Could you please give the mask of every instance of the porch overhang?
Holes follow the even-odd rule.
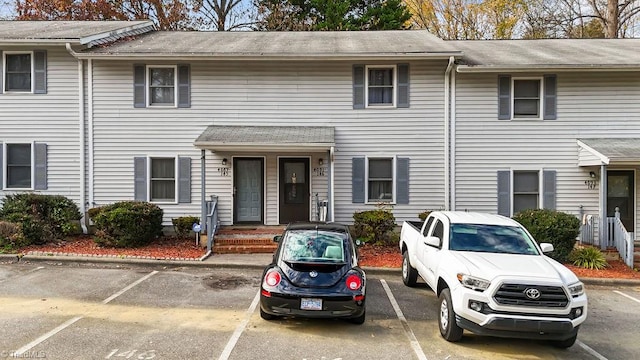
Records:
[[[327,151],[335,146],[334,127],[304,126],[241,126],[219,125],[209,125],[194,142],[195,147],[216,152],[308,152]]]
[[[579,148],[578,157],[578,166],[623,165],[636,164],[640,163],[640,138],[585,138],[576,140]]]

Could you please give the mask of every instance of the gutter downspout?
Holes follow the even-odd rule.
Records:
[[[335,170],[334,163],[335,151],[335,147],[331,145],[329,153],[330,154],[329,159],[329,164],[330,190],[329,195],[330,213],[328,217],[332,223],[336,220],[334,215],[335,213],[335,190],[334,192],[335,186],[334,177]]]
[[[450,74],[454,64],[455,58],[451,55],[445,72],[444,83],[445,90],[444,109],[444,176],[445,198],[444,207],[446,211],[450,209],[451,196],[450,169],[450,128],[449,124],[451,107],[450,100],[451,85],[450,80]]]
[[[93,60],[89,58],[88,63],[87,91],[88,91],[87,97],[88,107],[88,138],[89,170],[89,179],[88,183],[89,199],[89,206],[92,207],[95,205],[94,198],[94,129],[93,106]]]
[[[74,51],[72,49],[70,43],[66,43],[66,49],[73,57],[77,59],[78,65],[78,83],[79,93],[78,97],[79,125],[79,134],[80,176],[79,175],[80,183],[80,204],[79,209],[82,216],[80,223],[83,234],[88,234],[88,229],[86,223],[86,179],[85,174],[86,170],[85,135],[85,114],[84,91],[84,71],[83,60],[77,58]]]
[[[451,74],[451,97],[450,102],[451,106],[450,119],[451,126],[450,137],[450,155],[450,189],[451,193],[450,202],[450,210],[457,211],[456,200],[456,141],[456,89],[457,67],[454,63],[455,70]]]

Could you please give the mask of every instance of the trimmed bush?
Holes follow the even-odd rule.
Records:
[[[394,241],[391,232],[396,227],[395,218],[389,209],[381,208],[378,209],[359,212],[355,212],[353,216],[354,219],[353,236],[366,242],[371,242],[378,245],[390,244]]]
[[[525,227],[531,234],[538,243],[551,243],[554,247],[554,251],[548,254],[552,258],[560,262],[567,262],[570,254],[574,247],[580,231],[580,222],[577,217],[566,213],[544,209],[535,209],[533,210],[526,210],[516,214],[513,218]]]
[[[180,238],[185,238],[189,236],[192,231],[192,227],[194,223],[199,223],[199,217],[191,216],[183,216],[185,217],[172,218],[172,222],[176,235]]]
[[[577,248],[572,251],[569,256],[570,261],[575,265],[583,268],[599,270],[606,268],[608,264],[604,255],[599,249],[592,247],[583,247],[581,248]]]
[[[148,202],[130,201],[124,201],[101,207],[96,210],[92,209],[89,213],[95,225],[95,230],[94,241],[102,246],[117,247],[137,247],[146,245],[158,237],[162,235],[162,228],[163,210],[156,205]]]
[[[5,221],[0,221],[0,253],[7,252],[11,252],[16,249],[21,247],[27,245],[22,230],[22,225]]]
[[[17,224],[21,224],[25,241],[24,245],[33,244],[43,244],[49,241],[60,240],[66,236],[79,233],[80,229],[79,221],[82,217],[76,204],[71,200],[63,196],[55,195],[46,195],[31,193],[21,193],[19,194],[7,195],[3,202],[3,206],[0,212],[0,219]]]

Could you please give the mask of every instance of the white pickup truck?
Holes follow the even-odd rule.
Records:
[[[446,340],[454,342],[461,339],[464,329],[480,335],[548,340],[558,347],[570,347],[575,343],[579,327],[587,318],[587,299],[583,285],[572,271],[542,253],[553,251],[553,245],[546,243],[538,244],[524,227],[514,220],[502,216],[482,213],[437,211],[429,214],[424,223],[403,222],[399,247],[403,255],[402,278],[405,285],[415,286],[418,274],[436,294],[439,299],[438,319],[441,334]]]

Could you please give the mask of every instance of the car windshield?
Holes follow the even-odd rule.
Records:
[[[449,249],[457,251],[466,251],[481,252],[538,255],[539,253],[533,241],[522,228],[515,226],[485,225],[479,224],[452,224],[450,230],[450,238]]]
[[[345,256],[345,234],[319,230],[291,230],[287,232],[282,245],[282,260],[289,262],[321,262],[342,263],[346,261]]]

